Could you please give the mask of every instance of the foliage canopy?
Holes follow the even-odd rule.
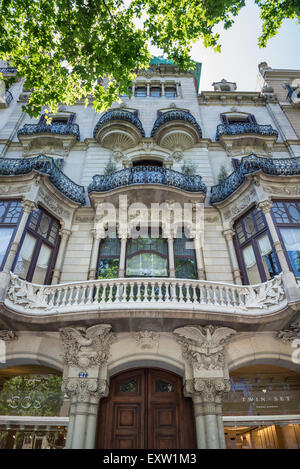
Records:
[[[126,93],[132,81],[136,69],[147,68],[150,59],[149,46],[155,46],[161,49],[163,54],[183,68],[193,69],[193,64],[190,58],[190,49],[193,42],[202,38],[204,46],[220,50],[219,35],[214,32],[214,27],[221,22],[226,30],[232,25],[236,16],[245,4],[245,0],[82,0],[81,0],[0,0],[0,59],[7,60],[12,67],[17,67],[18,75],[25,78],[25,87],[33,91],[25,110],[30,115],[36,117],[40,114],[41,107],[45,105],[50,111],[55,112],[59,103],[72,104],[83,98],[87,104],[89,94],[95,98],[93,104],[96,111],[101,112],[109,107],[121,95]],[[269,38],[276,34],[284,18],[300,18],[299,0],[255,0],[261,9],[263,21],[263,32],[258,44],[264,46]],[[103,79],[107,79],[107,86],[103,86]]]

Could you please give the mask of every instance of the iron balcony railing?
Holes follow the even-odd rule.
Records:
[[[48,176],[51,183],[64,195],[71,200],[82,205],[85,204],[85,191],[84,187],[77,184],[65,175],[57,166],[52,158],[40,154],[39,156],[25,159],[20,159],[0,158],[0,176],[11,176],[27,174],[34,170]]]
[[[273,129],[271,125],[261,125],[250,123],[244,122],[246,123],[224,124],[219,124],[217,127],[216,140],[219,140],[220,136],[225,135],[231,135],[252,134],[257,134],[267,136],[278,136],[277,130]]]
[[[241,159],[241,162],[237,169],[233,172],[223,181],[217,185],[211,187],[211,202],[214,203],[222,201],[235,192],[241,185],[244,181],[246,175],[260,170],[267,174],[281,176],[285,176],[300,175],[300,157],[296,158],[263,158],[252,154]]]
[[[32,135],[46,133],[50,133],[60,135],[72,135],[76,136],[77,140],[80,140],[80,133],[78,124],[69,124],[55,123],[47,125],[44,121],[42,124],[26,124],[18,131],[17,135]]]
[[[114,120],[125,121],[129,122],[135,126],[140,132],[143,137],[145,137],[145,132],[143,128],[142,124],[136,113],[133,113],[125,110],[121,110],[117,109],[118,110],[112,110],[107,112],[101,116],[94,129],[93,133],[94,139],[99,129],[100,128],[105,124]]]
[[[7,104],[9,105],[10,103],[13,99],[12,93],[10,91],[6,90],[5,95]]]
[[[127,186],[138,184],[157,184],[175,187],[190,192],[202,192],[206,193],[207,189],[206,185],[202,181],[201,175],[185,175],[179,172],[165,168],[153,166],[137,166],[118,171],[109,175],[95,175],[92,182],[88,187],[88,193],[95,192],[102,192],[109,191],[118,187]]]
[[[188,123],[192,125],[197,131],[201,139],[202,135],[202,132],[200,127],[193,115],[188,112],[180,110],[171,110],[173,111],[168,111],[160,115],[156,120],[154,124],[153,128],[151,132],[151,136],[152,138],[155,134],[158,128],[164,124],[171,121],[183,121]]]
[[[12,73],[16,73],[17,71],[18,70],[14,67],[0,67],[0,73],[5,73],[3,74],[10,73],[8,74]]]

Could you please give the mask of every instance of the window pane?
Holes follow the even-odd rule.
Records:
[[[244,260],[246,269],[248,275],[249,283],[252,284],[260,283],[262,281],[261,280],[254,253],[252,246],[248,246],[248,247],[242,250]]]
[[[297,279],[300,279],[300,228],[280,228],[280,230],[286,250],[293,268],[293,270]]]
[[[118,278],[119,264],[119,257],[117,258],[104,258],[99,260],[98,273],[98,274],[97,278],[101,279],[110,278]]]
[[[152,87],[150,90],[150,96],[153,97],[160,97],[161,95],[161,91],[160,87]]]
[[[0,228],[0,266],[1,266],[11,239],[14,229],[15,228],[6,227],[8,228],[2,227],[4,228]]]
[[[165,97],[170,98],[176,97],[176,88],[168,87],[166,87],[165,90]]]
[[[40,223],[38,230],[38,234],[42,235],[45,238],[47,238],[47,236],[49,229],[51,221],[51,218],[47,215],[44,213],[43,213],[41,218]]]
[[[197,278],[196,273],[196,269],[195,262],[194,258],[175,258],[175,272],[176,278],[180,278],[195,279]]]
[[[167,264],[167,259],[153,253],[142,253],[127,259],[126,274],[128,276],[135,276],[158,277],[162,276],[164,277],[168,275]]]
[[[266,274],[267,280],[271,279],[272,278],[279,273],[279,271],[275,256],[275,254],[273,253],[269,238],[267,235],[265,235],[258,239],[258,243],[264,269]]]
[[[138,97],[146,97],[147,93],[146,88],[144,87],[138,87],[137,89],[136,87],[135,96]]]
[[[18,201],[17,201],[10,202],[10,204],[9,209],[3,221],[6,223],[16,224],[18,221],[22,211],[22,207],[20,202]]]
[[[14,270],[15,273],[24,279],[26,279],[30,264],[34,251],[34,250],[36,243],[36,239],[31,235],[27,233],[22,244],[22,247],[17,260]]]
[[[42,284],[45,282],[45,278],[47,273],[50,260],[51,256],[52,250],[48,245],[43,244],[40,251],[34,272],[34,274],[32,280],[33,283]]]

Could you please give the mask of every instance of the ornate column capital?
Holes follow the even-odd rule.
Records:
[[[109,388],[106,379],[86,378],[79,378],[64,378],[62,385],[62,390],[69,398],[78,402],[82,402],[97,403],[103,397],[107,396]]]
[[[287,328],[280,331],[276,333],[276,338],[281,340],[285,343],[293,342],[293,340],[298,339],[300,339],[300,321],[290,324]]]
[[[106,364],[110,356],[110,346],[115,340],[115,335],[110,332],[112,325],[100,324],[88,328],[84,327],[67,327],[60,330],[60,336],[64,351],[63,359],[65,364],[70,366],[74,366],[83,371],[96,366],[100,368]]]
[[[36,203],[32,201],[28,200],[23,200],[21,203],[23,210],[24,213],[30,213],[34,210],[36,209]]]
[[[257,208],[263,212],[265,214],[270,213],[273,203],[271,200],[267,199],[260,202],[257,202]]]
[[[202,403],[205,404],[205,403],[218,404],[222,402],[222,398],[225,393],[229,392],[231,388],[229,379],[218,377],[220,378],[197,378],[186,380],[184,384],[184,395],[192,397],[196,396],[201,399]]]
[[[228,230],[224,230],[223,233],[227,241],[233,240],[232,239],[235,234],[235,231],[232,229],[226,229]]]
[[[71,234],[71,230],[70,230],[63,228],[61,230],[60,228],[59,235],[60,235],[62,240],[67,240]]]
[[[178,342],[181,344],[183,357],[190,363],[194,371],[205,370],[225,370],[225,362],[224,347],[229,338],[237,332],[231,328],[214,326],[215,325],[200,326],[194,325],[196,326],[187,326],[175,329],[173,332],[177,337]]]
[[[0,330],[0,340],[7,341],[12,341],[17,339],[17,333],[15,331],[9,330]]]
[[[97,240],[104,239],[106,236],[104,232],[105,231],[100,230],[96,228],[93,228],[91,231],[92,235],[94,240]]]

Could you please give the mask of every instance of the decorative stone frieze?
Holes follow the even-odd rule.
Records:
[[[60,335],[64,351],[63,359],[65,363],[70,366],[75,366],[83,370],[93,367],[103,367],[108,361],[110,354],[110,347],[116,337],[110,331],[112,326],[105,324],[100,324],[88,328],[84,327],[68,327],[60,330]]]
[[[0,330],[0,340],[7,341],[12,341],[17,339],[17,333],[15,331],[9,330]]]
[[[276,333],[275,337],[281,340],[285,343],[293,342],[296,339],[300,339],[300,320],[298,321],[293,323],[287,328],[280,331]]]
[[[78,402],[88,402],[93,401],[97,402],[103,397],[107,395],[109,390],[107,381],[103,379],[97,379],[83,378],[77,377],[79,378],[64,378],[62,385],[62,390],[69,398]]]
[[[250,309],[261,309],[280,304],[285,298],[285,294],[282,277],[282,273],[271,280],[271,281],[262,284],[256,288],[252,288],[250,289],[246,287],[243,293],[245,294],[245,303],[240,305],[240,308],[245,310]]]
[[[192,366],[194,370],[223,370],[225,365],[224,346],[228,339],[237,332],[231,328],[208,325],[206,326],[186,326],[182,328],[178,328],[174,330],[174,334],[178,337],[178,342],[181,344],[183,352],[183,356]]]
[[[256,199],[257,198],[255,189],[253,186],[247,193],[246,195],[240,198],[234,203],[229,206],[223,213],[223,216],[225,220],[233,219],[234,217],[238,216],[253,203]]]
[[[143,349],[151,349],[158,345],[159,339],[159,334],[155,332],[151,331],[140,331],[135,333],[135,339],[138,346]]]

